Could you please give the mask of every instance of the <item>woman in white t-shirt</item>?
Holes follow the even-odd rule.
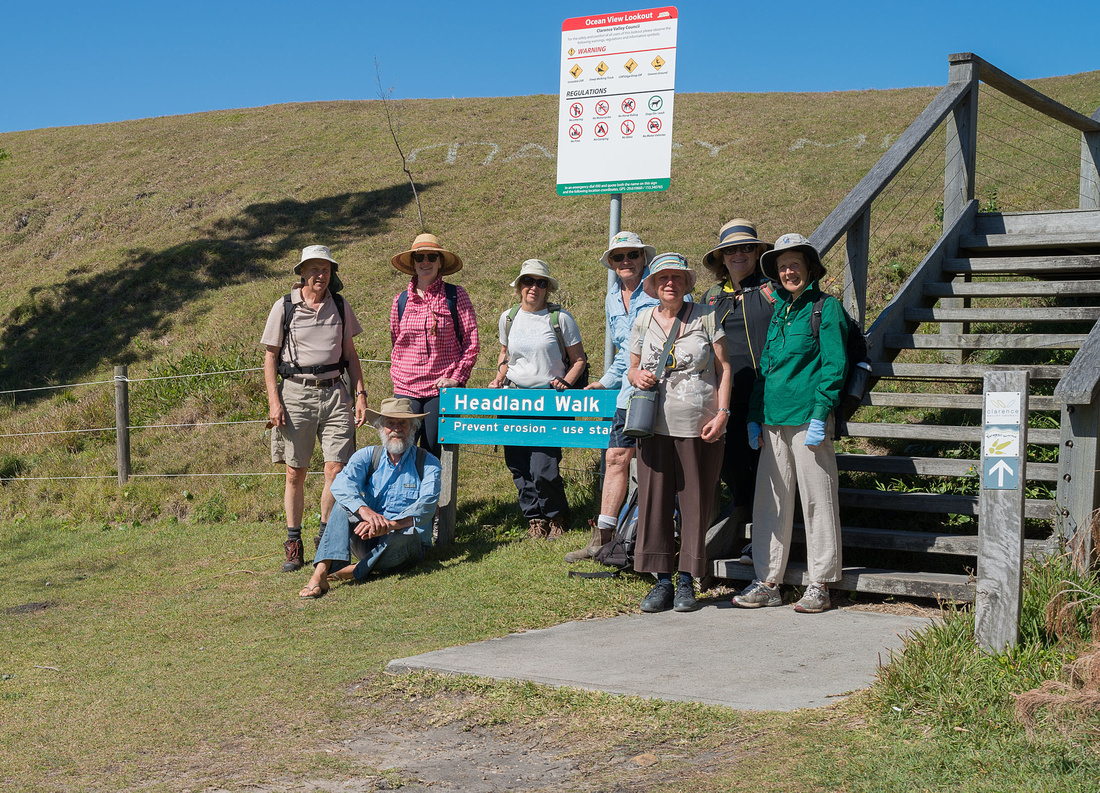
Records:
[[[656,389],[659,397],[654,436],[638,440],[639,519],[633,569],[657,576],[657,583],[641,604],[642,612],[691,611],[697,607],[694,581],[707,573],[705,542],[718,477],[724,456],[724,440],[729,414],[731,372],[724,333],[710,306],[685,301],[696,281],[695,274],[680,253],[666,253],[653,258],[642,288],[660,303],[639,313],[631,333],[629,381],[636,389]],[[673,519],[677,500],[681,517],[680,545],[677,550]],[[658,372],[667,342],[672,341],[663,370]],[[674,587],[672,571],[679,571]]]
[[[489,386],[564,390],[575,386],[585,370],[587,363],[576,321],[568,312],[548,302],[548,295],[559,288],[558,281],[550,275],[548,265],[542,260],[530,259],[523,262],[519,276],[511,284],[519,296],[520,304],[502,313],[499,321],[500,353],[497,367],[498,373]],[[569,508],[559,470],[561,451],[560,447],[504,446],[504,456],[517,488],[521,510],[528,520],[529,536],[537,538],[558,538],[566,531]]]

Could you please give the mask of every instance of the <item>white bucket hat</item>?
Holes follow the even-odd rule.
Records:
[[[607,268],[613,270],[616,268],[609,258],[610,254],[617,249],[640,249],[644,251],[645,259],[643,266],[651,261],[656,254],[656,247],[649,245],[645,245],[638,234],[628,231],[620,231],[610,240],[608,249],[601,255],[600,262]]]
[[[312,260],[326,261],[331,264],[331,274],[329,290],[333,292],[340,292],[343,286],[342,281],[337,274],[339,265],[337,261],[332,258],[329,247],[322,245],[310,245],[302,249],[300,260],[293,269],[294,274],[301,275],[301,269],[304,264]]]
[[[763,253],[760,259],[760,265],[765,277],[778,283],[779,279],[776,261],[778,255],[786,251],[801,251],[806,258],[808,275],[811,281],[819,280],[826,274],[826,270],[816,249],[807,238],[797,233],[788,233],[779,237],[774,244],[774,248]]]
[[[556,292],[559,288],[559,282],[550,275],[549,268],[546,262],[538,259],[528,259],[522,263],[521,270],[518,276],[511,284],[511,288],[516,288],[523,277],[528,276],[546,279],[549,284],[549,292]]]

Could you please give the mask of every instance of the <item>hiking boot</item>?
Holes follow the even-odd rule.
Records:
[[[673,607],[673,585],[671,581],[659,581],[641,602],[640,607],[641,611],[648,613],[653,613],[666,611]]]
[[[681,576],[676,585],[673,603],[673,609],[677,612],[688,612],[696,610],[698,605],[695,595],[694,581],[691,577]]]
[[[759,580],[753,582],[740,593],[734,597],[732,602],[736,605],[747,608],[772,607],[783,605],[783,600],[778,586],[770,586]]]
[[[568,529],[566,523],[561,516],[556,516],[548,520],[548,530],[547,537],[552,540],[561,538]]]
[[[752,544],[750,541],[741,551],[739,562],[744,565],[751,566],[754,564],[752,553]]]
[[[536,539],[546,538],[549,534],[550,529],[549,522],[544,518],[529,518],[528,537]]]
[[[599,541],[601,534],[595,522],[590,520],[591,530],[591,534],[588,544],[584,547],[565,554],[565,561],[571,564],[579,561],[583,561],[594,557],[595,553],[603,545]]]
[[[831,608],[831,603],[830,596],[827,587],[816,583],[811,583],[807,588],[803,596],[794,606],[794,611],[801,613],[819,613]]]
[[[288,539],[284,544],[286,559],[281,568],[282,572],[293,572],[299,570],[304,565],[304,548],[301,539]]]

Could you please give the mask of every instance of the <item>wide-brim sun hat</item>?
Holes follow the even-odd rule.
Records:
[[[339,264],[332,256],[329,247],[322,245],[311,245],[303,248],[300,259],[293,269],[294,274],[301,275],[301,268],[307,262],[315,260],[328,262],[331,266],[331,272],[329,288],[333,292],[338,292],[342,290],[343,284],[337,273]]]
[[[423,418],[430,414],[413,412],[411,401],[407,398],[388,398],[381,401],[378,412],[367,408],[365,412],[369,422],[373,423],[380,418],[411,419]]]
[[[694,288],[696,281],[696,273],[688,264],[686,258],[678,253],[671,252],[657,255],[650,264],[650,271],[643,282],[643,288],[646,294],[657,299],[657,276],[662,273],[677,272],[683,272],[686,278],[685,293],[690,293]]]
[[[394,268],[409,275],[415,275],[415,270],[412,260],[413,253],[437,253],[441,255],[443,260],[439,275],[444,276],[452,274],[462,269],[463,265],[461,258],[455,253],[443,248],[439,240],[434,234],[424,233],[416,237],[409,250],[399,253],[392,257],[391,262]]]
[[[610,240],[608,249],[602,254],[600,261],[605,267],[611,270],[616,269],[615,264],[610,261],[609,256],[615,249],[640,249],[644,251],[645,259],[643,265],[649,263],[657,253],[654,246],[644,244],[638,234],[628,231],[620,231]]]
[[[765,246],[765,250],[770,249],[772,245],[759,237],[756,224],[749,220],[742,218],[736,218],[723,225],[718,233],[718,243],[703,256],[703,265],[724,276],[724,266],[721,260],[721,252],[723,248],[749,243],[754,243]]]
[[[821,260],[819,252],[803,235],[796,233],[787,233],[777,238],[773,248],[767,251],[761,256],[760,263],[764,275],[771,280],[778,282],[779,278],[777,266],[777,258],[781,253],[789,251],[801,251],[806,259],[808,275],[811,281],[821,279],[827,272]]]
[[[522,263],[520,272],[516,279],[509,285],[513,288],[516,288],[523,277],[528,276],[546,279],[549,284],[548,292],[556,292],[559,288],[559,282],[554,278],[550,274],[548,265],[545,261],[537,259],[528,259]]]

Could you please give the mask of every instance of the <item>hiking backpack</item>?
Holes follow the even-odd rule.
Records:
[[[845,351],[848,367],[846,376],[835,412],[835,424],[834,439],[839,439],[847,434],[847,422],[858,408],[869,390],[870,361],[866,335],[858,323],[852,319],[845,308],[841,305],[842,314],[846,322],[847,330],[845,341]],[[815,341],[819,343],[819,334],[822,318],[823,306],[828,295],[823,294],[814,302],[810,321],[812,334]]]
[[[337,369],[341,375],[347,370],[348,362],[343,353],[343,349],[341,345],[341,357],[339,363],[328,365],[300,366],[285,360],[285,355],[289,342],[289,333],[292,319],[295,309],[291,294],[286,294],[283,299],[284,306],[283,329],[283,335],[277,367],[278,374],[285,378],[293,375],[304,374],[317,375]],[[342,296],[336,292],[329,292],[333,298],[343,329],[345,321],[345,304]]]
[[[549,314],[553,331],[567,372],[570,367],[566,345],[560,323],[561,306],[558,304],[548,303]],[[585,366],[577,380],[570,388],[577,389],[584,389],[589,383],[589,363],[585,359]],[[520,305],[515,305],[508,312],[505,325],[505,340],[509,337],[512,324],[520,309]]]
[[[460,346],[464,343],[464,334],[459,317],[457,305],[457,296],[458,294],[456,285],[444,282],[444,286],[445,298],[448,309],[451,316],[457,340]],[[407,304],[409,292],[406,288],[398,297],[398,324],[401,321]]]

